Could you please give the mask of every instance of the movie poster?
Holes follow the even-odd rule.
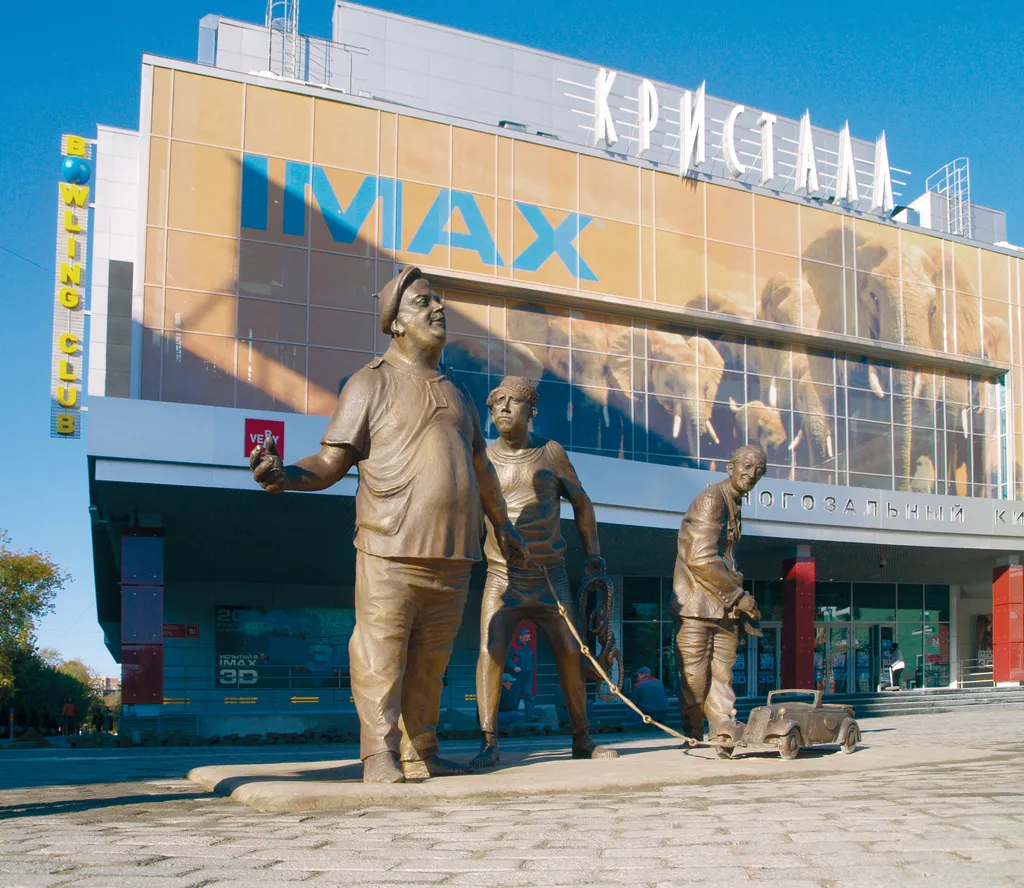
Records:
[[[991,664],[992,660],[992,648],[993,644],[992,627],[992,615],[978,615],[976,618],[976,649],[979,665]]]
[[[355,623],[354,609],[328,608],[264,608],[244,606],[217,606],[216,611],[216,632],[217,686],[224,688],[333,688],[350,686],[350,670],[348,645]]]

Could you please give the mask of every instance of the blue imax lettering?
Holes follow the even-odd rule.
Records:
[[[403,181],[371,175],[365,176],[346,208],[341,203],[323,167],[286,160],[282,204],[282,234],[301,237],[306,235],[307,187],[313,198],[313,209],[319,212],[332,238],[340,244],[352,244],[379,200],[381,205],[382,223],[381,249],[400,250],[419,255],[429,255],[437,245],[474,252],[484,264],[507,267],[474,194],[440,187],[433,202],[407,244],[403,236]],[[535,273],[552,257],[557,257],[574,276],[583,281],[599,280],[574,245],[580,233],[593,221],[593,217],[571,213],[554,226],[539,206],[517,201],[515,206],[536,237],[513,261],[513,268]],[[248,153],[243,157],[241,223],[243,229],[263,231],[268,230],[269,158]],[[451,222],[456,209],[461,220],[460,230],[451,230]]]

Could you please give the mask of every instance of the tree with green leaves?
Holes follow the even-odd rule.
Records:
[[[0,529],[0,699],[9,697],[15,687],[16,667],[33,653],[36,629],[40,619],[53,611],[57,594],[71,578],[48,555],[34,550],[23,551],[12,548],[11,540],[6,531]]]

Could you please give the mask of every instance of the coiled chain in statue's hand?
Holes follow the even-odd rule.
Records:
[[[581,581],[577,596],[576,611],[582,622],[592,593],[596,592],[596,602],[594,610],[590,612],[587,624],[589,633],[595,637],[600,646],[600,652],[596,659],[598,663],[608,676],[618,676],[617,683],[621,685],[623,676],[621,655],[617,643],[612,625],[615,589],[610,577],[603,573],[586,573]],[[595,680],[601,682],[598,686],[598,697],[606,703],[615,700],[617,695],[606,685],[610,685],[596,669],[590,668],[590,673]]]

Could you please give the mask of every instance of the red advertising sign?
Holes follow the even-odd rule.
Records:
[[[198,638],[200,635],[200,628],[198,624],[173,623],[165,623],[163,626],[163,638]]]
[[[284,459],[284,445],[285,425],[284,421],[278,420],[257,419],[245,418],[245,433],[244,456],[248,458],[253,448],[258,445],[262,447],[265,443],[268,435],[275,439],[278,453]]]

